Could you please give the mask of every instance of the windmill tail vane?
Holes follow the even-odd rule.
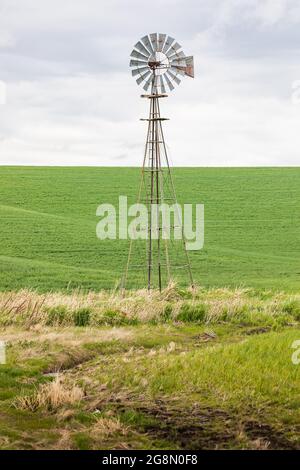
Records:
[[[137,203],[144,203],[149,214],[147,228],[148,235],[145,240],[131,239],[127,261],[122,283],[123,288],[139,286],[143,287],[147,286],[148,290],[155,288],[160,290],[172,280],[177,280],[178,274],[181,279],[184,271],[186,282],[193,285],[193,277],[185,239],[183,232],[182,216],[179,212],[174,184],[169,162],[162,124],[167,119],[162,117],[160,113],[160,99],[169,96],[165,93],[174,90],[176,85],[180,84],[183,77],[194,77],[194,64],[193,57],[185,55],[180,44],[173,38],[164,34],[152,33],[141,38],[135,45],[130,55],[130,64],[132,76],[136,79],[137,84],[142,86],[144,91],[151,93],[140,95],[149,100],[149,115],[147,119],[141,119],[148,123],[147,135]],[[174,216],[174,224],[165,228],[163,218],[159,214],[154,228],[151,215],[153,208],[163,204],[167,204],[178,211]],[[181,230],[181,237],[167,237],[166,232],[171,229]]]

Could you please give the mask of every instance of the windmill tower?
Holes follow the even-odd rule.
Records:
[[[131,239],[127,262],[121,287],[135,287],[141,283],[149,289],[155,288],[162,289],[172,279],[184,278],[186,284],[193,284],[193,278],[183,230],[182,214],[177,202],[163,130],[162,123],[168,119],[161,117],[160,108],[160,100],[167,97],[166,90],[173,91],[176,85],[180,84],[183,76],[194,77],[193,56],[186,57],[180,45],[175,39],[165,34],[152,33],[143,37],[135,45],[131,53],[130,67],[138,85],[142,85],[145,92],[141,97],[149,100],[149,115],[147,119],[141,119],[148,123],[146,143],[140,185],[137,202],[144,204],[147,208],[148,217],[146,225],[140,228],[142,239]],[[172,207],[173,223],[167,225],[158,207],[167,204]]]

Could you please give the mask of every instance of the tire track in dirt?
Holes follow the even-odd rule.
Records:
[[[179,403],[171,403],[164,399],[152,403],[126,404],[115,403],[117,409],[121,413],[132,409],[154,419],[144,427],[144,431],[155,440],[165,440],[175,444],[182,449],[189,450],[247,448],[253,449],[276,450],[282,449],[287,450],[299,450],[298,446],[287,439],[284,434],[274,429],[270,425],[246,418],[239,420],[235,417],[220,409],[204,407],[197,403],[190,407],[184,407]]]

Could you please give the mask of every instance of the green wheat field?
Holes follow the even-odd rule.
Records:
[[[118,195],[127,195],[130,203],[135,201],[139,180],[139,170],[134,168],[0,167],[0,449],[190,449],[300,449],[300,168],[176,168],[173,173],[179,202],[205,204],[205,241],[203,251],[189,252],[196,286],[187,286],[183,277],[173,281],[161,292],[138,289],[133,284],[125,293],[115,289],[123,273],[128,249],[128,241],[105,241],[96,239],[96,207],[102,203],[118,204]]]
[[[96,207],[103,202],[117,205],[119,195],[125,195],[134,203],[139,182],[139,169],[125,168],[60,168],[0,167],[0,211],[1,219],[0,244],[0,289],[10,290],[25,287],[46,291],[80,287],[95,290],[113,288],[122,275],[125,265],[128,247],[128,241],[102,240],[96,239]],[[297,290],[300,285],[300,168],[260,168],[227,169],[193,168],[173,170],[179,203],[203,203],[205,207],[205,241],[203,250],[190,253],[194,277],[197,284],[205,287],[226,286],[242,286],[272,289]]]

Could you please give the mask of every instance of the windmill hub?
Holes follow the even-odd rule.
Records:
[[[150,68],[150,69],[154,70],[158,68],[159,66],[160,68],[161,63],[160,61],[152,60],[151,59],[148,63],[148,65]]]
[[[164,53],[160,52],[156,52],[154,57],[151,57],[149,61],[148,62],[148,66],[149,66],[151,70],[155,70],[156,75],[162,75],[169,66],[169,62],[168,58]]]

